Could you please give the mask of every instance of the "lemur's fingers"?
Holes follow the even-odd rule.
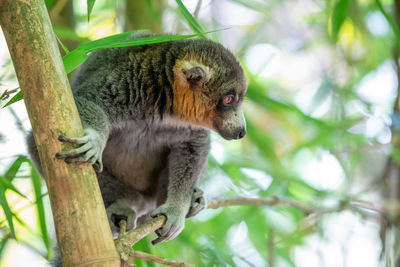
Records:
[[[186,216],[186,218],[190,218],[195,216],[201,212],[201,211],[205,209],[207,205],[204,197],[199,197],[201,198],[198,198],[193,201],[192,202],[189,210]]]
[[[193,189],[192,201],[193,199],[197,199],[203,196],[204,194],[204,193],[201,189],[196,187],[196,188]]]
[[[68,157],[65,160],[65,162],[69,163],[80,162],[92,162],[91,159],[92,157],[96,158],[95,157],[96,152],[92,150],[88,150],[83,156],[75,157],[76,158]],[[96,162],[96,159],[93,161]]]
[[[91,150],[92,146],[91,144],[87,143],[82,146],[78,148],[70,150],[71,151],[65,151],[56,153],[56,158],[64,158],[71,157],[83,154],[83,153]]]
[[[84,135],[86,136],[75,138],[71,138],[64,136],[59,136],[58,139],[59,141],[64,142],[68,142],[76,144],[84,144],[88,142],[90,138],[88,135]]]
[[[65,162],[69,164],[71,163],[82,162],[87,162],[87,160],[82,156],[80,157],[71,158],[67,158],[66,157]]]
[[[186,216],[186,218],[194,217],[204,209],[205,209],[206,205],[206,200],[204,196],[204,194],[202,190],[198,188],[194,188],[192,196],[191,203],[189,210]]]
[[[152,212],[150,216],[154,218],[163,215],[167,218],[165,225],[157,230],[156,231],[158,238],[152,241],[153,246],[154,245],[164,241],[167,241],[174,238],[183,230],[185,223],[185,207],[179,204],[181,203],[169,202],[168,201],[162,205]]]
[[[96,163],[97,159],[95,156],[93,156],[87,161],[90,162],[92,165]]]
[[[166,236],[162,236],[160,232],[160,228],[159,230],[156,230],[155,233],[157,234],[158,238],[152,241],[152,245],[155,245],[159,243],[164,241],[166,238]]]
[[[159,243],[164,241],[168,241],[175,238],[181,231],[182,230],[178,227],[172,225],[164,234],[163,231],[165,231],[165,228],[163,227],[155,231],[158,236],[158,238],[152,241],[152,244],[155,245]]]

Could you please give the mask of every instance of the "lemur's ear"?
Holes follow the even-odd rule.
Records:
[[[187,81],[190,86],[190,88],[194,89],[202,86],[206,80],[207,79],[206,74],[202,67],[198,66],[196,66],[189,69],[182,69],[183,74],[185,75]]]

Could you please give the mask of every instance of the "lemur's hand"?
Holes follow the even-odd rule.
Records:
[[[167,220],[164,226],[154,232],[158,235],[158,238],[152,241],[153,245],[157,244],[161,242],[170,240],[174,238],[183,230],[185,223],[185,217],[187,210],[182,208],[182,206],[178,204],[166,202],[151,213],[151,217],[155,218],[160,215],[163,215],[167,217]]]
[[[65,158],[65,162],[68,163],[80,162],[81,163],[91,163],[97,172],[101,172],[103,168],[102,159],[102,153],[104,149],[106,141],[94,130],[90,129],[85,129],[85,136],[77,138],[70,138],[63,136],[59,136],[59,140],[63,142],[67,142],[82,145],[78,148],[67,151],[60,152],[56,154],[56,158]]]
[[[136,227],[136,213],[129,204],[128,202],[127,202],[123,199],[119,199],[106,208],[106,212],[110,226],[111,229],[113,233],[115,233],[119,232],[119,224],[121,220],[125,220],[127,222],[126,227],[126,231],[130,231]]]
[[[204,192],[199,188],[195,187],[197,188],[194,188],[192,196],[191,203],[189,210],[186,216],[186,218],[194,217],[195,216],[206,207],[206,200],[204,196]]]

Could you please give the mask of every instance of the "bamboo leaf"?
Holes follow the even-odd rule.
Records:
[[[132,31],[111,36],[99,39],[91,42],[85,43],[80,46],[63,57],[64,65],[67,73],[71,72],[86,60],[89,52],[96,50],[121,47],[135,46],[158,43],[189,38],[206,34],[210,33],[215,31],[186,35],[157,36],[152,36],[140,37],[132,39],[128,39],[139,31]]]
[[[5,250],[6,244],[7,246],[8,238],[2,238],[2,240],[0,242],[0,257],[1,259]]]
[[[87,58],[88,57],[86,52],[81,49],[78,48],[63,56],[63,61],[66,72],[66,73],[70,73],[85,61]]]
[[[19,155],[15,161],[11,164],[9,168],[5,171],[4,176],[7,180],[12,181],[17,173],[19,169],[23,162],[27,162],[29,160],[23,155]]]
[[[22,94],[22,92],[20,91],[12,97],[13,98],[9,100],[2,108],[4,108],[10,105],[23,99]]]
[[[62,36],[63,39],[66,39],[76,41],[80,43],[85,42],[89,42],[90,40],[86,37],[82,37],[77,34],[74,29],[67,27],[60,26],[58,25],[54,25],[53,27],[54,33],[55,31],[56,36]]]
[[[4,184],[0,183],[0,204],[4,212],[4,214],[8,223],[9,228],[12,236],[14,238],[16,238],[15,229],[13,222],[13,214],[10,208],[9,204],[5,195],[6,189],[3,185]],[[7,180],[2,176],[0,176],[0,178],[3,178],[3,180]]]
[[[4,176],[0,176],[0,184],[5,190],[8,189],[16,193],[22,197],[24,198],[28,198],[23,194],[12,184],[10,180],[6,179]]]
[[[184,18],[192,29],[197,33],[203,33],[204,31],[204,29],[202,27],[187,9],[181,0],[176,0],[176,2],[178,5],[180,11]]]
[[[50,253],[51,249],[51,243],[47,229],[46,221],[45,216],[45,212],[43,200],[42,187],[42,179],[40,175],[35,167],[32,163],[30,163],[31,167],[31,171],[32,183],[34,191],[37,211],[38,217],[38,221],[40,228],[42,236],[43,242],[44,243],[48,253]]]
[[[87,11],[88,21],[89,23],[91,13],[93,9],[94,3],[95,5],[95,0],[87,0]]]
[[[335,6],[334,9],[332,17],[332,23],[331,27],[332,35],[336,41],[341,27],[346,18],[350,1],[348,0],[339,0]]]
[[[271,10],[271,6],[269,6],[266,2],[264,3],[259,1],[249,0],[231,0],[231,1],[239,4],[250,9],[252,9],[256,11],[269,11]]]
[[[63,49],[66,54],[69,53],[69,50],[62,42],[58,37],[56,34],[56,38],[59,44]]]

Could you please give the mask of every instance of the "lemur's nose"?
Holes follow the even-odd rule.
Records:
[[[244,128],[242,129],[238,132],[237,139],[241,139],[241,138],[245,137],[246,133],[246,129]]]

